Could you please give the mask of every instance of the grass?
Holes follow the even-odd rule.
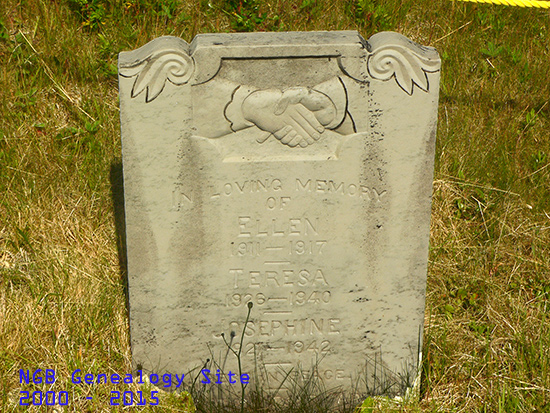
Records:
[[[68,411],[91,412],[128,410],[109,406],[111,391],[152,391],[134,384],[82,385],[70,383],[72,370],[125,374],[131,369],[124,276],[120,260],[113,197],[120,166],[120,151],[116,67],[117,52],[139,47],[157,36],[171,34],[191,41],[196,34],[206,32],[358,29],[365,38],[380,30],[395,30],[422,44],[437,47],[443,60],[433,205],[421,397],[398,406],[380,399],[368,399],[363,411],[446,412],[542,412],[550,410],[550,206],[550,83],[548,79],[550,56],[550,13],[546,11],[437,0],[397,1],[337,0],[333,1],[219,0],[188,2],[173,0],[2,0],[0,10],[0,411],[45,411],[37,407],[18,407],[20,390],[69,391]],[[244,411],[328,411],[330,393],[297,380],[295,394],[282,406],[258,393]],[[190,411],[188,396],[171,393],[160,395],[160,404],[142,411]],[[56,383],[19,384],[19,370],[55,369]],[[215,411],[206,399],[195,398],[197,411]],[[341,411],[354,411],[352,402]]]

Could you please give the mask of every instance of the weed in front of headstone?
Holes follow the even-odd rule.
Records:
[[[234,402],[236,398],[232,392],[230,387],[226,390],[221,385],[222,381],[221,378],[226,376],[225,367],[229,353],[233,354],[236,358],[238,366],[238,381],[240,382],[239,411],[243,413],[245,405],[245,392],[248,384],[248,380],[243,380],[242,361],[242,351],[245,335],[246,327],[250,318],[253,303],[249,301],[247,314],[244,325],[240,338],[238,351],[233,348],[233,341],[236,335],[235,331],[231,331],[229,341],[225,338],[225,333],[221,332],[221,336],[227,349],[224,355],[218,362],[211,349],[211,358],[207,359],[200,371],[196,374],[189,390],[196,404],[199,411],[229,411],[237,411]],[[207,375],[215,366],[217,379],[216,384],[221,384],[215,387],[205,386],[211,384],[211,380],[207,379]],[[205,379],[199,380],[202,376]]]
[[[248,311],[245,323],[244,322],[243,330],[241,335],[239,348],[237,352],[232,348],[230,343],[227,342],[223,333],[222,332],[222,337],[229,351],[230,351],[236,356],[238,364],[239,376],[237,377],[242,378],[242,362],[241,358],[244,338],[246,329],[250,316],[251,311],[253,307],[253,303],[248,301]],[[242,379],[240,380],[241,386],[241,412],[245,411],[244,410],[244,406],[245,390],[247,386],[248,382],[246,384]]]

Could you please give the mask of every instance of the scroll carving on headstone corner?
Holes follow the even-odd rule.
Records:
[[[131,92],[131,97],[135,98],[145,90],[145,99],[148,104],[150,102],[160,95],[164,88],[167,80],[176,85],[182,85],[188,82],[192,75],[194,70],[194,63],[192,58],[186,53],[176,49],[171,50],[163,50],[155,53],[142,60],[127,66],[120,69],[120,75],[124,77],[136,77]]]
[[[439,71],[441,63],[439,59],[431,59],[420,54],[415,51],[410,47],[406,47],[399,45],[390,44],[375,49],[369,57],[367,65],[370,76],[375,79],[386,81],[394,76],[397,83],[407,94],[412,95],[414,84],[425,92],[429,92],[429,82],[426,73],[431,73]]]

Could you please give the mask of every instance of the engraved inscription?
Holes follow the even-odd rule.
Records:
[[[341,320],[338,318],[301,318],[303,319],[277,318],[279,319],[259,320],[249,320],[244,331],[245,337],[274,337],[278,338],[304,336],[320,336],[333,337],[341,334],[340,327]],[[228,326],[230,331],[243,331],[244,323],[241,321],[231,321]]]
[[[284,254],[293,255],[322,255],[327,242],[326,240],[289,240],[288,243],[283,241],[278,244],[269,244],[264,241],[249,241],[233,242],[232,245],[231,256],[249,257],[260,256],[267,253],[280,251]]]
[[[278,340],[275,342],[271,342],[265,343],[265,350],[271,353],[282,355],[281,353],[291,355],[309,353],[317,355],[328,354],[331,350],[331,343],[329,340],[317,339],[305,339],[303,340]],[[243,354],[247,355],[254,356],[254,344],[249,342],[244,344],[243,349]],[[240,342],[236,342],[231,347],[237,352],[240,348]]]
[[[266,206],[268,210],[272,210],[277,209],[283,210],[290,202],[291,198],[287,196],[283,196],[278,198],[275,197],[271,197],[267,198],[266,202]]]
[[[326,340],[313,340],[309,341],[302,341],[286,342],[286,347],[285,349],[287,353],[293,353],[298,354],[310,351],[316,354],[325,354],[330,352],[330,341]]]
[[[353,197],[356,196],[377,202],[380,202],[383,197],[385,196],[387,191],[374,188],[369,188],[368,186],[359,184],[352,183],[336,182],[332,180],[315,180],[311,179],[303,180],[296,178],[296,191],[300,192],[304,192],[328,194],[336,194],[345,195]]]
[[[172,210],[174,210],[179,211],[182,207],[184,205],[188,205],[193,203],[192,198],[177,186],[172,192]]]
[[[289,240],[289,255],[302,255],[306,254],[313,255],[321,255],[324,248],[328,241],[324,240],[311,240],[305,241],[301,240],[295,241]]]
[[[313,370],[299,370],[304,381],[308,381],[315,379],[321,379],[328,382],[337,382],[332,385],[340,385],[345,380],[350,378],[349,374],[346,374],[345,370],[341,369],[320,369],[316,368]],[[288,379],[288,372],[293,365],[293,363],[287,362],[281,362],[279,363],[267,363],[265,364],[268,382],[271,383],[270,390],[275,391],[279,391],[279,383],[281,383]]]
[[[370,201],[379,202],[387,195],[387,190],[362,184],[355,182],[346,182],[338,180],[328,179],[295,178],[294,182],[285,182],[279,178],[269,179],[248,180],[228,182],[223,183],[217,186],[210,186],[209,189],[211,199],[217,199],[221,197],[230,197],[236,195],[255,193],[268,193],[293,190],[297,193],[317,193],[325,195],[330,195],[330,194],[362,198]],[[292,197],[289,195],[274,195],[265,198],[264,204],[267,210],[273,211],[286,209],[292,202]]]
[[[304,269],[298,270],[291,269],[273,270],[245,270],[241,268],[229,270],[230,275],[234,278],[234,289],[243,288],[280,287],[292,287],[296,286],[303,287],[323,287],[329,285],[323,272],[321,269],[311,270]]]
[[[235,194],[254,193],[261,192],[282,191],[282,181],[279,179],[264,179],[262,180],[248,180],[229,182],[222,184],[220,188],[211,186],[210,187],[211,198],[219,198],[221,195],[228,196]]]
[[[282,220],[274,218],[269,222],[264,222],[260,219],[255,219],[249,216],[238,216],[238,222],[239,232],[237,237],[265,237],[272,236],[276,237],[287,236],[299,236],[318,235],[317,229],[318,225],[318,219],[313,222],[308,218],[291,218],[287,220]]]
[[[250,302],[260,307],[266,303],[282,303],[291,306],[295,305],[300,306],[307,304],[329,304],[331,297],[331,292],[327,290],[325,291],[316,291],[308,292],[304,291],[290,292],[283,296],[271,296],[261,293],[254,294],[246,293],[242,294],[238,293],[227,295],[226,302],[228,307],[244,307]]]
[[[317,354],[326,354],[330,352],[331,348],[331,344],[329,340],[320,340],[288,341],[280,340],[275,343],[268,343],[266,350],[273,353],[300,354],[310,352]]]

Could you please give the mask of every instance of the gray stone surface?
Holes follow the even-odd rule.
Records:
[[[128,265],[131,340],[134,366],[157,373],[187,373],[187,385],[205,365],[237,373],[236,357],[228,351],[223,336],[236,351],[244,328],[242,370],[274,389],[290,369],[317,376],[329,388],[337,387],[347,392],[399,394],[417,378],[423,326],[440,60],[435,49],[418,45],[396,33],[382,32],[365,41],[356,31],[335,32],[223,34],[199,34],[190,45],[176,37],[161,37],[134,51],[118,56]],[[254,303],[246,329],[247,302]]]

